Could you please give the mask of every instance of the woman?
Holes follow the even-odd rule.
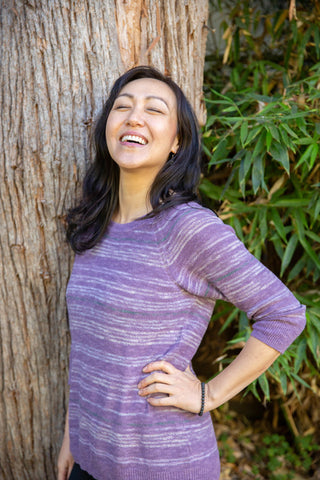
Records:
[[[229,226],[224,225],[215,214],[199,205],[196,192],[200,172],[199,167],[200,148],[197,123],[193,111],[179,87],[171,80],[150,67],[135,67],[117,80],[106,103],[95,130],[96,158],[85,178],[82,201],[69,215],[68,240],[77,254],[67,291],[67,298],[72,340],[70,367],[70,398],[64,438],[59,458],[59,480],[72,479],[125,480],[215,480],[219,478],[219,454],[209,411],[226,402],[266,370],[300,333],[305,323],[304,308],[278,279],[246,250]],[[192,372],[191,361],[205,332],[217,299],[227,300],[246,312],[254,321],[252,335],[237,358],[217,376],[204,386]]]

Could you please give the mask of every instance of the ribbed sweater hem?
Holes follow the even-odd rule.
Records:
[[[216,466],[209,470],[201,468],[197,469],[194,468],[189,472],[185,469],[179,472],[178,471],[174,472],[170,471],[170,466],[166,472],[152,472],[146,476],[146,472],[141,470],[134,469],[130,470],[123,474],[122,480],[147,480],[145,479],[152,480],[218,480],[220,473],[220,466],[218,470]]]
[[[135,467],[135,468],[124,469],[121,473],[121,478],[118,473],[115,476],[106,474],[102,477],[93,477],[97,480],[101,480],[104,478],[108,478],[108,480],[112,480],[114,478],[120,478],[123,480],[219,480],[220,472],[220,462],[215,462],[211,468],[194,467],[189,470],[185,468],[181,469],[181,468],[175,471],[168,466],[166,470],[160,469],[156,473],[153,469],[152,473],[147,469],[139,468]]]

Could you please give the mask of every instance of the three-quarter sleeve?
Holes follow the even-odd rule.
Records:
[[[177,284],[190,294],[214,300],[222,299],[231,303],[246,313],[249,318],[253,320],[253,336],[266,344],[283,353],[301,332],[305,325],[305,309],[285,285],[268,269],[250,253],[236,235],[232,227],[225,225],[212,211],[199,207],[190,208],[178,211],[172,223],[171,233],[167,237],[164,242],[166,261],[171,274]]]

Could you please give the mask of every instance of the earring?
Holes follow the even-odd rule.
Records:
[[[169,162],[170,160],[170,163],[173,163],[176,153],[177,152],[170,152],[168,159]]]

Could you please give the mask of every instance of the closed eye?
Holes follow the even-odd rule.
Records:
[[[158,109],[154,108],[147,108],[147,110],[152,112],[159,113],[163,114],[164,112]]]

